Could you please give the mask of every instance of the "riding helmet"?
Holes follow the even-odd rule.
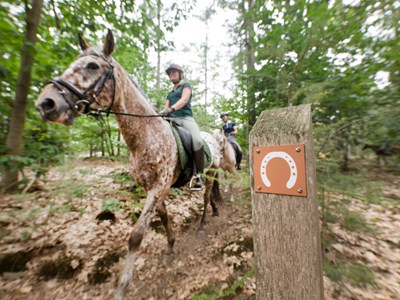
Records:
[[[223,112],[220,114],[220,118],[222,118],[224,116],[228,116],[228,113],[227,112]]]
[[[166,69],[166,73],[169,74],[170,71],[174,70],[178,70],[178,71],[183,73],[183,69],[180,65],[173,63]]]

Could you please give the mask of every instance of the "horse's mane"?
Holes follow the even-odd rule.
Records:
[[[155,111],[158,112],[158,110],[154,105],[149,99],[145,93],[141,88],[134,77],[130,74],[127,74],[127,75],[131,82],[132,82],[143,98],[147,100]]]

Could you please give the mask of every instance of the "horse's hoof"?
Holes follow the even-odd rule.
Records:
[[[200,229],[197,234],[198,239],[199,238],[203,238],[201,239],[205,238],[206,235],[205,230],[201,229]]]
[[[174,260],[174,254],[172,253],[169,254],[165,253],[163,254],[162,254],[160,259],[162,263],[169,264]]]
[[[218,211],[214,211],[216,212],[213,212],[212,216],[216,217],[219,216],[219,212]]]

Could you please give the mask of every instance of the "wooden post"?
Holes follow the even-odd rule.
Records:
[[[318,205],[316,189],[315,162],[313,150],[313,144],[311,114],[311,105],[307,105],[263,111],[250,133],[250,153],[252,205],[252,215],[253,221],[257,288],[256,295],[257,300],[284,299],[302,299],[307,300],[324,298]],[[261,192],[265,188],[260,185],[254,186],[255,180],[254,173],[259,173],[261,168],[256,170],[254,164],[256,155],[260,154],[260,149],[267,149],[271,146],[294,145],[304,145],[303,157],[305,164],[305,177],[306,191],[294,186],[294,194],[298,191],[299,195],[293,195]],[[270,177],[277,181],[281,178],[286,184],[291,173],[289,166],[274,171]],[[263,165],[265,169],[273,167],[271,159],[265,156]],[[296,146],[296,151],[300,153],[300,148]],[[271,187],[275,184],[271,178]],[[271,164],[266,167],[270,159]]]

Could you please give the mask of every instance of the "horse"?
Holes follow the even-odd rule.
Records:
[[[122,272],[119,278],[115,299],[120,300],[124,299],[128,288],[132,280],[134,264],[137,252],[153,217],[158,214],[166,231],[167,239],[167,249],[164,256],[169,262],[172,258],[175,236],[171,227],[165,203],[170,187],[174,184],[182,170],[179,158],[178,147],[169,123],[157,113],[155,109],[122,67],[111,57],[115,47],[114,37],[109,29],[103,47],[91,47],[86,41],[83,36],[79,34],[79,44],[82,51],[78,57],[60,77],[49,82],[44,88],[36,101],[35,105],[45,121],[68,125],[72,125],[75,118],[82,114],[86,114],[92,110],[104,110],[115,115],[121,132],[130,152],[130,173],[137,183],[143,188],[147,195],[141,215],[134,225],[128,241],[128,251]],[[214,216],[218,216],[218,209],[215,202],[222,201],[215,175],[220,163],[220,150],[218,144],[211,134],[202,133],[203,138],[210,148],[212,156],[211,165],[205,172],[204,210],[202,214],[198,230],[199,235],[204,235],[207,207],[210,202]]]
[[[396,154],[400,152],[400,146],[390,146],[386,147],[383,145],[365,144],[364,145],[362,149],[362,150],[371,149],[375,152],[375,154],[379,156],[383,155],[384,156],[388,156]]]
[[[220,168],[225,171],[224,173],[225,179],[228,179],[228,173],[231,175],[236,172],[236,154],[234,149],[231,144],[226,137],[220,129],[215,129],[212,134],[214,138],[218,143],[221,150],[221,155]],[[225,187],[224,192],[232,191],[232,184],[230,181]],[[230,200],[233,201],[233,193]]]
[[[400,146],[395,146],[397,145],[392,146],[388,145],[389,146],[384,145],[364,144],[362,150],[371,149],[373,150],[377,157],[377,163],[378,165],[382,165],[382,161],[385,166],[387,163],[386,158],[389,156],[395,155],[399,153],[400,153]]]

